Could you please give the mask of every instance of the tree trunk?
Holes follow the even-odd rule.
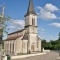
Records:
[[[0,35],[0,44],[2,44],[2,35]]]

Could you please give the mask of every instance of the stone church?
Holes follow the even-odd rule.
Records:
[[[24,29],[18,31],[8,34],[8,36],[6,40],[4,42],[4,50],[5,54],[16,55],[18,55],[24,53],[24,54],[27,53],[37,52],[41,52],[41,39],[38,37],[37,32],[37,15],[34,10],[33,1],[31,0],[29,0],[29,3],[27,12],[24,17],[25,17],[25,25]]]

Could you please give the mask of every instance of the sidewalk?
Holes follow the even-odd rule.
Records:
[[[23,55],[15,56],[11,56],[11,60],[12,59],[24,58],[33,56],[42,55],[47,54],[45,52],[43,53],[39,53],[33,54]]]

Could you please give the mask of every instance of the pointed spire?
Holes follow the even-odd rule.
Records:
[[[25,15],[26,16],[30,15],[28,14],[33,14],[37,15],[34,10],[33,1],[31,0],[29,0],[29,4],[27,12]]]

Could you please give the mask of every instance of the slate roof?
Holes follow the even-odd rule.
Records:
[[[31,0],[29,0],[29,3],[27,13],[26,12],[25,17],[29,15],[29,14],[33,14],[37,15],[34,10],[33,1]]]
[[[23,30],[20,30],[13,32],[7,35],[10,35],[21,32],[26,29],[21,29]]]
[[[20,37],[24,36],[22,35],[20,36],[16,36],[7,38],[5,41],[8,41],[15,40]]]
[[[28,36],[27,33],[25,33],[22,39],[23,40],[28,40]]]

